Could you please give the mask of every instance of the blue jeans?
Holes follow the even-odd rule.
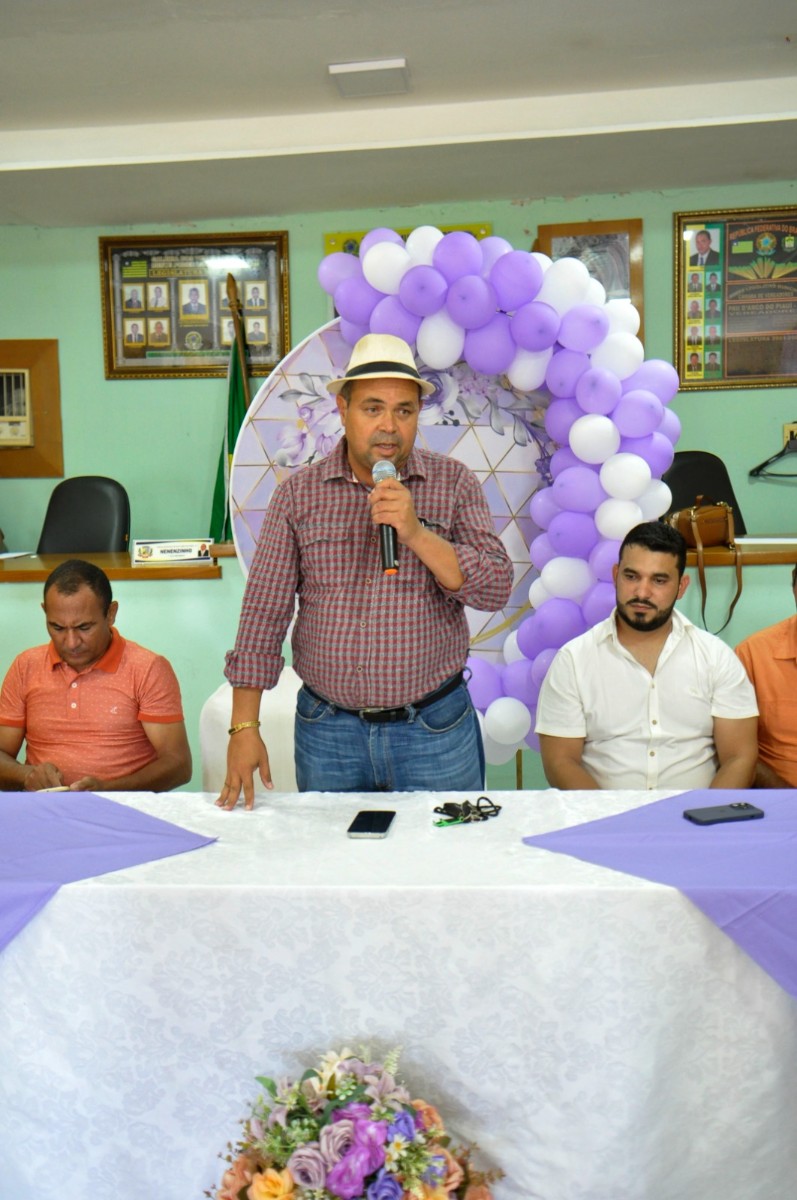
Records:
[[[483,791],[485,764],[480,727],[465,683],[420,711],[409,706],[408,720],[382,723],[368,722],[310,694],[304,687],[298,692],[295,727],[295,763],[299,791],[365,792],[422,791]]]

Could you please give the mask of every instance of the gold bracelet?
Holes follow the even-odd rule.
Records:
[[[250,721],[245,721],[234,725],[229,728],[228,733],[230,736],[242,730],[248,728],[260,728],[260,720],[252,720]]]

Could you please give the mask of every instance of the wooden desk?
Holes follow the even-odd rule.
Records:
[[[0,583],[11,583],[44,582],[55,567],[70,557],[82,558],[100,567],[111,580],[136,580],[140,581],[173,580],[217,579],[221,577],[221,568],[213,558],[205,563],[169,563],[162,565],[132,565],[129,554],[124,552],[113,553],[49,554],[0,559]]]

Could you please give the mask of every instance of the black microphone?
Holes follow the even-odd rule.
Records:
[[[388,524],[379,524],[380,537],[381,564],[384,573],[390,575],[398,574],[398,546],[396,529]],[[393,463],[388,460],[379,460],[372,469],[372,477],[375,485],[384,480],[397,478],[397,472]]]

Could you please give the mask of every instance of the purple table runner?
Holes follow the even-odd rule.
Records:
[[[551,850],[679,889],[793,996],[797,997],[797,791],[773,791],[754,792],[754,802],[765,811],[764,819],[699,827],[682,818],[684,809],[751,799],[749,791],[703,791],[684,793],[613,816],[542,835],[523,838],[525,844]]]
[[[0,952],[65,883],[100,875],[191,850],[213,842],[216,838],[200,835],[117,802],[89,793],[0,793]]]

